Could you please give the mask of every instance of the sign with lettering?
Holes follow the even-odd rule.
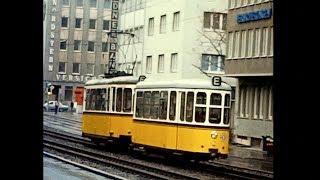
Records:
[[[73,75],[60,74],[56,74],[56,80],[58,81],[62,81],[77,82],[83,82],[83,83],[87,82],[87,81],[92,79],[96,79],[96,77],[87,76]]]
[[[237,21],[238,23],[242,23],[247,22],[260,20],[264,19],[268,19],[271,18],[272,14],[272,9],[262,9],[254,12],[250,12],[237,15]]]
[[[49,55],[48,62],[50,63],[48,67],[48,71],[51,72],[53,71],[53,64],[51,64],[54,60],[53,55],[54,57],[54,38],[55,36],[54,31],[56,27],[55,25],[56,21],[56,19],[55,12],[57,11],[56,8],[57,4],[57,0],[52,0],[51,9],[51,21],[50,28],[51,32],[49,32],[50,34],[50,38],[49,42],[48,42],[50,46],[49,51]]]
[[[109,68],[108,72],[111,74],[115,73],[116,71],[115,67],[116,63],[116,59],[117,43],[117,31],[118,27],[119,7],[119,0],[112,0],[112,4],[111,19],[111,30],[109,34],[109,38],[108,38],[110,43],[109,50],[109,60],[108,64]]]
[[[220,86],[221,84],[221,77],[217,76],[215,76],[212,78],[212,82],[213,86]]]

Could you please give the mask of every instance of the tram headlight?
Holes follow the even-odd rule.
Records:
[[[216,139],[218,135],[217,131],[212,131],[211,133],[211,137],[212,139]]]

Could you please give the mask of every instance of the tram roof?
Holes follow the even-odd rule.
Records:
[[[135,84],[139,81],[139,77],[127,76],[122,76],[120,77],[109,78],[103,79],[98,79],[90,80],[85,83],[85,86],[97,85],[114,84]]]
[[[174,80],[158,81],[154,81],[148,80],[137,83],[136,89],[137,88],[162,88],[179,88],[198,89],[203,89],[222,90],[231,90],[231,86],[230,85],[223,82],[222,81],[220,86],[213,86],[212,83],[212,79],[208,78],[209,79],[184,79]]]

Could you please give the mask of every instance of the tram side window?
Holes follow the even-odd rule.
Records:
[[[195,110],[195,121],[198,122],[205,122],[206,114],[206,107],[200,107],[197,105],[202,105],[202,106],[206,104],[206,93],[202,92],[198,92],[197,94],[197,98]]]
[[[159,119],[166,120],[167,118],[167,112],[168,96],[168,92],[166,91],[161,91],[160,96],[160,104]]]
[[[137,92],[136,108],[136,117],[142,117],[143,115],[143,92]]]
[[[173,90],[170,94],[170,102],[169,115],[169,119],[171,120],[175,120],[176,108],[176,92],[174,91]]]
[[[230,120],[230,95],[228,94],[226,94],[225,97],[224,113],[224,115],[223,123],[225,124],[228,124]]]
[[[159,91],[154,91],[153,93],[152,91],[151,106],[151,118],[154,119],[158,119],[159,115],[159,103],[160,95]]]
[[[91,89],[87,89],[86,92],[86,104],[85,109],[87,110],[91,110]]]
[[[130,88],[126,88],[124,89],[123,104],[123,112],[131,112],[132,98],[132,90]]]
[[[149,91],[145,91],[144,93],[143,110],[144,114],[143,112],[143,118],[150,118],[151,112],[151,92]]]
[[[97,110],[105,111],[106,109],[106,103],[105,105],[106,101],[105,102],[106,98],[106,89],[100,89],[98,90],[99,98],[99,106],[96,107],[96,111]]]
[[[117,95],[116,102],[116,110],[117,112],[121,112],[122,102],[122,88],[117,88],[117,93],[116,97]]]
[[[116,103],[115,96],[116,92],[115,89],[117,88],[113,87],[112,88],[112,111],[115,111],[115,101]]]
[[[221,102],[222,98],[221,94],[216,93],[212,93],[210,99],[210,105],[221,105]]]
[[[181,92],[181,99],[180,114],[180,120],[183,121],[184,121],[184,117],[185,107],[185,92]]]
[[[209,123],[219,124],[221,121],[221,108],[214,108],[210,107],[209,110]],[[221,105],[221,94],[216,93],[212,93],[210,97],[210,105]]]
[[[186,121],[188,122],[192,122],[193,117],[193,113],[194,97],[194,93],[192,92],[188,92],[187,94],[187,98],[186,113]]]

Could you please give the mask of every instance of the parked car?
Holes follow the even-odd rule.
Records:
[[[55,111],[55,105],[56,101],[50,101],[48,102],[43,105],[43,111]],[[59,106],[58,111],[60,112],[64,112],[68,111],[69,107],[67,105],[63,105],[60,101],[59,103]]]

